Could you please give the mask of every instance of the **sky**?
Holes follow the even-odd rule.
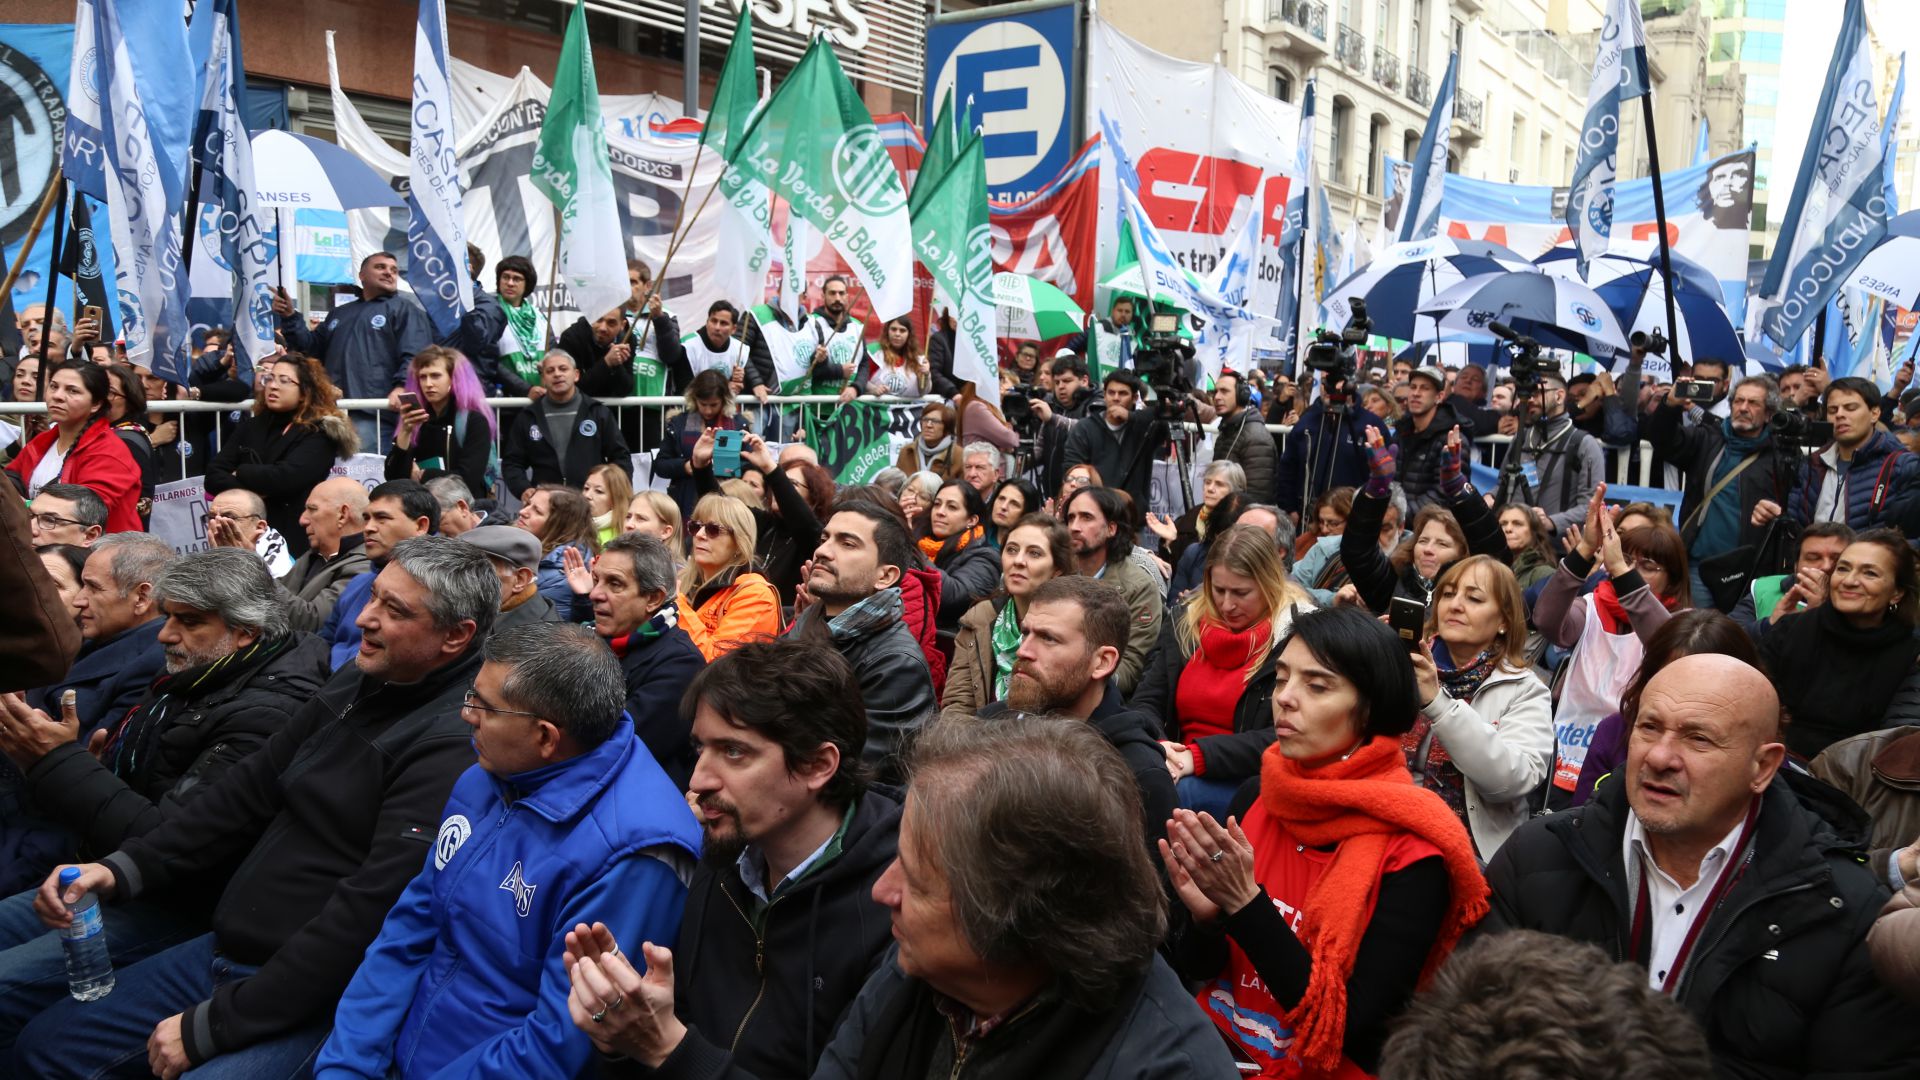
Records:
[[[1788,0],[1772,175],[1780,188],[1791,185],[1797,175],[1845,5],[1839,0]],[[1908,53],[1910,91],[1903,110],[1910,117],[1916,116],[1916,96],[1920,96],[1920,14],[1915,11],[1915,0],[1867,0],[1868,20],[1883,50]],[[1785,216],[1788,203],[1783,189],[1769,203],[1769,213],[1776,221]],[[1888,103],[1884,99],[1878,103],[1883,111]]]

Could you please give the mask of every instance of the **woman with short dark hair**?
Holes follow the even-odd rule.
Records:
[[[1224,1036],[1266,1076],[1357,1076],[1373,1072],[1390,1022],[1407,1006],[1417,985],[1446,959],[1462,934],[1487,913],[1489,895],[1465,828],[1438,795],[1414,785],[1400,745],[1418,710],[1412,665],[1400,638],[1370,616],[1349,606],[1301,614],[1278,651],[1272,702],[1276,741],[1265,753],[1259,778],[1235,799],[1244,820],[1177,810],[1159,847],[1175,891],[1192,916],[1192,926],[1174,945],[1175,968],[1204,983],[1196,998]]]
[[[268,504],[267,521],[286,540],[290,556],[305,555],[309,544],[300,520],[310,490],[328,477],[336,459],[351,457],[360,447],[351,422],[337,406],[338,392],[327,376],[321,361],[286,352],[264,365],[254,409],[227,438],[206,473],[206,489],[210,496],[234,487],[252,491]]]

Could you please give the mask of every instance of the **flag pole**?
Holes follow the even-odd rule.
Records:
[[[1675,285],[1671,266],[1670,243],[1658,151],[1651,86],[1640,96],[1643,120],[1646,131],[1660,257],[1670,364],[1678,355],[1678,341]]]
[[[47,190],[23,240],[22,245],[0,285],[0,294],[10,293],[19,276],[22,272],[29,253],[34,245],[48,215],[58,200],[58,194],[63,188],[61,173],[57,168],[49,182]]]
[[[556,338],[552,326],[552,315],[557,296],[558,268],[562,235],[562,221],[560,207],[556,203],[553,207],[553,249],[549,277],[549,296],[543,320],[546,325],[545,341],[543,348],[550,348]],[[592,314],[582,313],[590,324],[603,313]]]
[[[57,169],[53,178],[53,186],[60,194],[53,207],[53,224],[47,292],[43,310],[41,340],[38,351],[39,363],[36,378],[36,400],[44,400],[48,373],[49,332],[56,309],[59,262],[65,228],[67,202],[65,195],[67,185]]]
[[[659,270],[655,275],[656,293],[665,287],[667,272],[685,237],[704,212],[714,192],[720,184],[717,178],[715,183],[711,185],[695,211],[693,217],[686,222],[686,232],[675,237]],[[652,327],[651,318],[644,318],[645,325],[642,329],[635,346],[636,355],[643,351]],[[683,199],[681,209],[683,213],[686,201]],[[674,228],[679,230],[679,221]],[[699,157],[696,153],[696,164]]]

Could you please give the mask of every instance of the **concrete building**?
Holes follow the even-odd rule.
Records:
[[[1728,129],[1716,126],[1709,132],[1712,149],[1718,153],[1752,144],[1757,146],[1752,254],[1756,259],[1771,251],[1785,206],[1770,213],[1773,150],[1780,92],[1781,57],[1784,46],[1787,0],[1665,0],[1661,8],[1696,8],[1712,19],[1707,76],[1725,81],[1735,72],[1740,76],[1743,107],[1738,128]],[[1782,177],[1783,196],[1789,193],[1794,177]]]

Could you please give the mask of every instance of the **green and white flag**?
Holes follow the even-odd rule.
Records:
[[[912,308],[913,244],[905,191],[880,133],[823,36],[817,38],[729,154],[729,163],[758,178],[791,205],[793,213],[815,226],[851,266],[868,294],[875,316],[883,320],[907,314]]]
[[[834,474],[839,483],[849,485],[871,483],[881,470],[893,465],[898,453],[896,443],[905,443],[892,435],[896,422],[896,410],[909,410],[916,414],[920,406],[891,406],[857,399],[828,409],[817,409],[806,421],[807,442],[814,447],[821,465]]]
[[[530,180],[560,211],[559,276],[573,296],[574,306],[590,320],[621,306],[629,297],[624,236],[619,219],[583,6],[577,3],[570,17],[532,167]]]
[[[912,221],[915,254],[933,275],[936,292],[954,314],[956,327],[954,378],[972,382],[979,397],[998,405],[1000,397],[995,358],[996,311],[993,284],[993,266],[982,138],[976,134],[968,139],[950,168],[934,184],[915,212]]]
[[[716,294],[738,300],[755,300],[763,295],[773,249],[771,199],[765,184],[730,164],[719,179],[722,209],[713,286]],[[716,84],[715,95],[701,135],[706,151],[725,157],[748,128],[759,105],[754,68],[754,44],[750,18],[751,5],[744,5]]]

